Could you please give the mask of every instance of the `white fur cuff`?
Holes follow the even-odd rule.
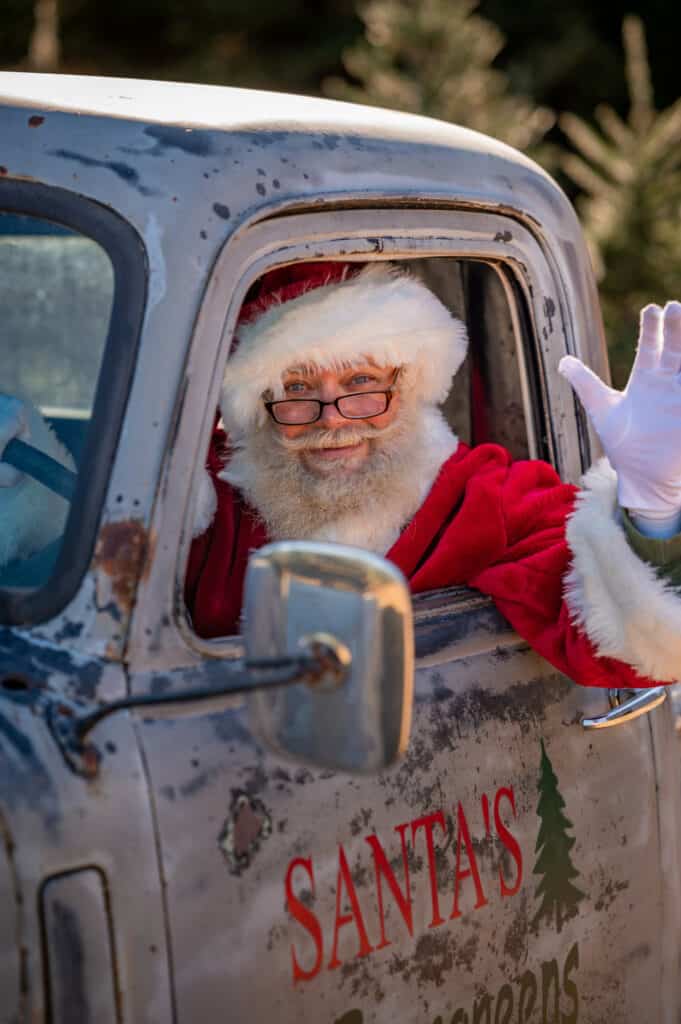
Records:
[[[629,664],[640,673],[660,682],[673,682],[681,679],[681,595],[657,575],[653,567],[639,558],[628,544],[624,531],[618,521],[617,476],[604,458],[588,471],[582,482],[583,489],[577,500],[576,508],[567,525],[567,540],[573,556],[572,566],[566,578],[566,599],[573,621],[583,629],[600,655],[614,658]]]

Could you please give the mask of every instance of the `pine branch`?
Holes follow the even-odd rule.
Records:
[[[648,129],[655,116],[653,94],[645,35],[641,19],[633,15],[624,17],[622,31],[625,54],[626,77],[631,101],[631,109],[630,118],[632,126],[639,132],[643,133]]]

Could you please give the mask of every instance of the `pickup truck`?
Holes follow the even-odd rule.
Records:
[[[206,640],[195,634],[182,597],[196,492],[236,317],[251,284],[274,266],[306,260],[389,260],[410,268],[468,323],[472,349],[443,410],[464,441],[502,441],[517,457],[543,457],[574,482],[597,454],[597,442],[556,365],[572,352],[608,375],[596,289],[579,224],[565,195],[535,163],[493,139],[434,120],[309,98],[192,85],[7,73],[0,75],[0,391],[31,399],[71,455],[71,471],[34,461],[24,445],[21,465],[68,509],[59,540],[0,569],[0,1015],[3,1024],[233,1021],[332,1024],[592,1024],[681,1020],[681,794],[673,710],[664,688],[638,692],[579,688],[530,649],[480,593],[457,587],[409,598],[397,571],[375,556],[327,545],[275,545],[252,556],[243,635]]]

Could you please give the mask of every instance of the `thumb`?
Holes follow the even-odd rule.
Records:
[[[588,414],[594,421],[611,407],[617,399],[620,394],[603,382],[595,373],[576,357],[568,355],[562,358],[558,367],[559,373],[570,383]]]

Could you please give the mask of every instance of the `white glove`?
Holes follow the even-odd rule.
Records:
[[[26,407],[20,400],[8,395],[0,394],[0,460],[7,444],[15,438],[26,440],[30,437]],[[0,487],[14,487],[25,475],[8,464],[0,461]]]
[[[668,302],[663,311],[658,305],[648,305],[641,311],[641,327],[636,358],[625,391],[619,392],[607,386],[579,360],[571,356],[563,357],[558,370],[571,384],[579,397],[601,440],[605,452],[618,477],[618,498],[620,506],[629,509],[647,521],[660,521],[678,525],[681,512],[681,302]]]

